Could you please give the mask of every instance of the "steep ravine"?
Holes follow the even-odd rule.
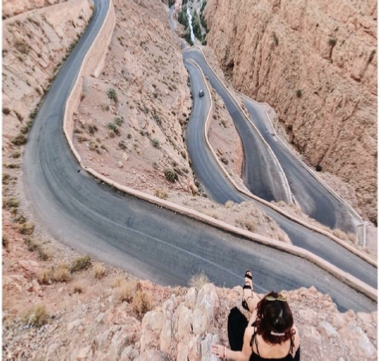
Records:
[[[372,0],[365,4],[348,0],[331,3],[325,0],[316,0],[300,6],[297,1],[269,1],[243,0],[238,3],[227,0],[209,0],[205,10],[205,16],[210,30],[206,41],[214,50],[219,61],[234,87],[256,100],[268,102],[277,112],[278,120],[287,132],[290,143],[300,152],[312,166],[320,165],[322,170],[333,174],[354,187],[362,216],[377,223],[376,184],[377,102],[376,49],[377,45],[376,24],[377,4]]]

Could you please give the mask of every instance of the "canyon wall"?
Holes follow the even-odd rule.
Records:
[[[205,10],[205,16],[210,31],[207,37],[208,44],[213,48],[224,71],[236,89],[259,101],[266,101],[276,110],[279,122],[287,132],[290,142],[305,158],[311,166],[321,165],[322,169],[337,176],[354,186],[359,203],[359,211],[365,219],[377,222],[377,73],[377,4],[375,0],[363,2],[352,0],[329,1],[325,0],[314,0],[306,3],[295,0],[242,0],[238,2],[230,0],[209,0]]]

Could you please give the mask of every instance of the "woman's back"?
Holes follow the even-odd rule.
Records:
[[[270,360],[281,361],[289,361],[300,360],[300,349],[299,346],[296,352],[295,351],[294,337],[288,340],[281,344],[273,345],[267,343],[263,340],[261,336],[257,334],[256,330],[252,326],[253,332],[250,344],[252,351],[249,361],[266,361]]]

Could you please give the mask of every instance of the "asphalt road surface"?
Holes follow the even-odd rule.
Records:
[[[201,67],[204,73],[209,79],[213,87],[222,98],[234,122],[241,139],[243,146],[244,157],[243,172],[243,180],[246,186],[252,193],[261,198],[268,201],[278,201],[283,200],[288,203],[291,199],[288,186],[285,178],[280,177],[281,171],[277,163],[267,147],[249,122],[248,123],[235,102],[226,92],[223,86],[206,64],[201,53],[193,48],[189,48],[182,52],[184,59],[194,59]]]
[[[305,214],[332,229],[338,228],[348,232],[357,233],[353,221],[352,216],[344,205],[329,192],[325,188],[320,182],[315,179],[305,167],[303,167],[278,139],[273,134],[271,130],[271,126],[266,119],[265,109],[253,101],[245,100],[244,102],[253,122],[273,151],[280,163],[287,177],[292,192]]]
[[[377,308],[377,304],[307,261],[272,248],[253,243],[133,197],[121,194],[88,175],[81,169],[68,147],[62,128],[64,104],[77,75],[80,64],[103,21],[108,3],[103,0],[95,0],[96,10],[93,19],[73,52],[62,67],[42,105],[28,137],[23,164],[25,192],[36,219],[57,239],[67,245],[97,257],[101,260],[120,267],[140,278],[146,278],[163,285],[186,285],[192,275],[203,270],[216,285],[231,287],[242,283],[245,270],[250,267],[253,271],[256,292],[264,292],[271,290],[287,290],[314,285],[319,291],[330,294],[341,310],[372,311]]]

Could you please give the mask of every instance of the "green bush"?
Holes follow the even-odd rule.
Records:
[[[108,98],[112,100],[116,103],[118,102],[118,98],[116,92],[116,90],[112,88],[110,88],[107,90],[107,94]]]
[[[155,138],[151,140],[152,144],[154,147],[159,149],[160,147],[160,143],[158,139]]]
[[[87,255],[84,255],[86,256],[76,258],[72,263],[70,271],[72,273],[89,268],[91,265],[91,257]]]
[[[120,133],[118,127],[113,123],[108,123],[108,129],[112,130],[115,134],[119,135]]]
[[[123,117],[115,117],[114,122],[117,126],[121,126],[124,122],[124,121]]]
[[[302,90],[298,89],[296,92],[296,96],[299,98],[303,97],[302,96]]]
[[[173,183],[177,180],[178,180],[178,175],[175,171],[175,170],[171,168],[167,168],[166,170],[165,168],[164,174],[167,180]]]

